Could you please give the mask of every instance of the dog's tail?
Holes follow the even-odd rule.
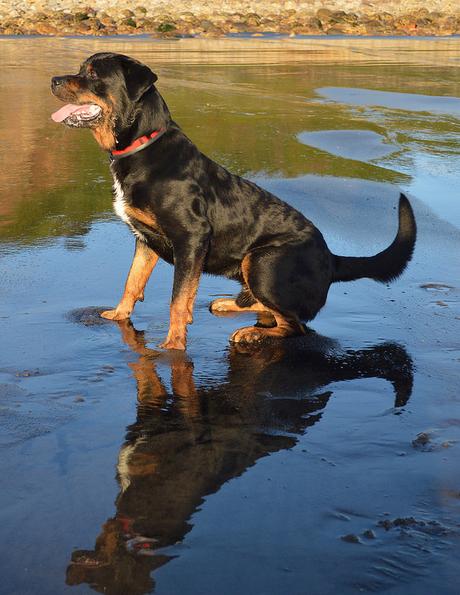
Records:
[[[381,252],[371,257],[350,257],[333,255],[335,269],[333,275],[333,281],[350,281],[361,278],[369,278],[382,283],[391,282],[400,276],[411,259],[415,245],[417,229],[415,219],[412,208],[406,196],[401,193],[399,203],[399,225],[397,234],[390,246]]]

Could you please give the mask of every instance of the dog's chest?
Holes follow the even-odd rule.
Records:
[[[131,230],[137,237],[143,241],[147,241],[146,240],[145,236],[134,226],[132,221],[127,212],[128,208],[127,201],[120,182],[114,172],[112,170],[113,182],[113,187],[114,199],[113,203],[116,214],[129,226]]]

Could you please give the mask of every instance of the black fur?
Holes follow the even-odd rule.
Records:
[[[411,257],[416,240],[416,227],[412,209],[406,197],[401,194],[399,206],[399,228],[396,238],[388,248],[374,257],[356,258],[337,256],[330,252],[320,231],[298,211],[259,186],[228,171],[201,153],[173,120],[163,99],[153,84],[157,77],[145,66],[125,56],[108,53],[94,55],[84,63],[79,75],[90,90],[104,101],[114,103],[113,123],[117,149],[123,149],[139,137],[162,127],[167,130],[159,140],[140,152],[113,162],[112,171],[122,187],[127,205],[153,215],[159,226],[154,228],[134,219],[130,221],[148,246],[163,259],[175,266],[173,301],[181,291],[188,272],[198,263],[203,272],[224,276],[242,283],[243,291],[239,298],[239,305],[249,305],[256,300],[273,311],[293,320],[312,320],[325,303],[331,282],[369,277],[382,282],[391,281],[401,274]],[[242,272],[242,260],[250,254],[250,265],[245,283]],[[90,65],[97,78],[88,78],[85,73]]]

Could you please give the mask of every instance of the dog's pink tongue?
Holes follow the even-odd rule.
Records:
[[[59,123],[63,121],[72,114],[78,111],[85,111],[89,109],[91,105],[81,105],[67,104],[51,115],[51,117],[54,121]]]

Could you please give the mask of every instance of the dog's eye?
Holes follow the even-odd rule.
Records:
[[[90,70],[89,70],[87,74],[88,78],[93,79],[93,80],[98,78],[98,76],[96,72],[92,69]]]

